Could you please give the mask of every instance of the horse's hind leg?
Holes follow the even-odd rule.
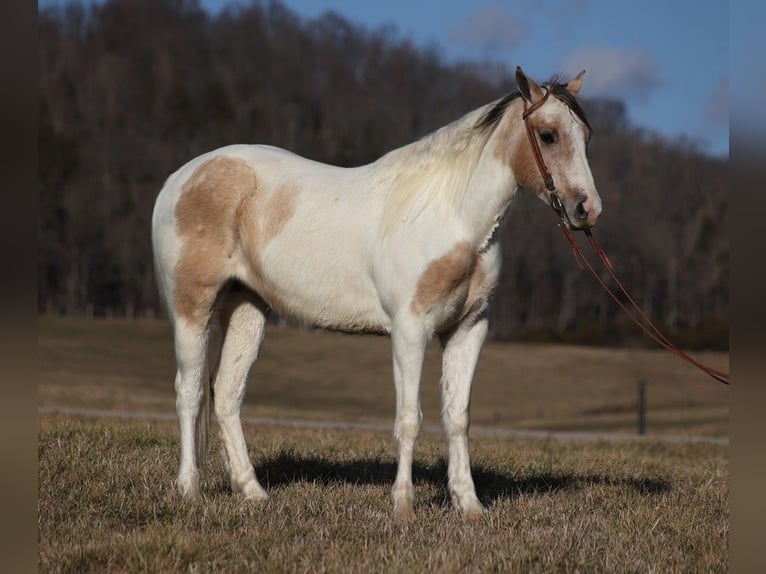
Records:
[[[242,493],[248,499],[267,499],[267,493],[258,482],[249,458],[240,420],[240,409],[250,368],[257,358],[264,334],[267,312],[266,306],[257,295],[241,287],[234,287],[222,303],[220,312],[223,340],[220,361],[214,384],[214,407],[220,429],[233,491]]]
[[[443,427],[448,441],[448,483],[453,504],[463,515],[466,520],[476,519],[483,514],[483,508],[476,495],[474,483],[471,475],[468,442],[470,392],[476,364],[488,329],[488,320],[483,314],[477,320],[464,322],[451,332],[442,336],[443,354],[442,376],[441,381]]]
[[[208,385],[209,381],[205,380],[207,371],[207,344],[209,328],[207,317],[203,320],[190,320],[179,318],[174,322],[175,346],[178,368],[175,381],[176,397],[176,407],[180,425],[181,437],[181,455],[180,466],[176,484],[181,494],[186,498],[196,497],[199,493],[199,482],[195,442],[197,431],[198,417],[206,415],[200,412],[205,391],[202,385]]]

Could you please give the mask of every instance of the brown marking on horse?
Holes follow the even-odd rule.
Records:
[[[513,134],[514,122],[510,121],[511,114],[516,112],[507,111],[507,116],[498,127],[498,131],[493,150],[493,157],[502,163],[510,167],[518,184],[523,187],[532,190],[541,189],[544,184],[538,167],[525,129],[514,138]],[[533,113],[528,119],[532,128],[533,133],[544,130],[556,132],[559,138],[556,144],[548,146],[538,141],[545,162],[549,170],[562,161],[565,161],[574,154],[574,144],[571,139],[566,133],[566,127],[557,122],[552,124],[549,120],[543,121]],[[561,173],[556,180],[564,189]]]
[[[211,312],[214,301],[221,284],[231,275],[230,262],[239,240],[236,221],[244,200],[257,195],[258,187],[255,172],[244,160],[219,156],[207,160],[197,167],[182,187],[175,209],[177,232],[183,243],[175,269],[175,288],[173,294],[173,304],[177,315],[197,324],[204,323]]]
[[[514,174],[516,180],[519,185],[528,189],[533,190],[539,187],[542,178],[529,142],[525,133],[524,136],[518,138],[516,145],[513,151],[509,156],[507,160]]]
[[[238,232],[243,239],[243,247],[250,258],[251,265],[260,273],[262,252],[273,239],[280,234],[284,227],[294,214],[296,205],[296,199],[299,189],[293,182],[282,185],[270,194],[257,193],[243,202],[237,216],[236,224]]]
[[[461,300],[458,307],[462,307],[468,294],[470,280],[474,273],[477,262],[477,252],[467,240],[459,243],[444,255],[431,261],[418,279],[416,292],[411,304],[411,310],[418,314],[424,314],[436,303],[448,301],[456,293]]]
[[[488,288],[492,286],[488,281],[486,283],[487,275],[480,260],[475,266],[473,272],[470,278],[467,298],[466,301],[467,305],[472,305],[476,300],[487,296]]]
[[[286,183],[277,188],[274,193],[265,200],[264,205],[261,223],[261,248],[265,247],[269,242],[279,234],[287,223],[292,217],[295,211],[296,199],[299,189],[295,183]]]
[[[292,182],[282,185],[270,194],[256,194],[244,203],[238,215],[237,226],[239,234],[242,238],[242,248],[247,257],[250,271],[247,275],[248,281],[269,306],[282,315],[289,315],[288,308],[278,296],[277,291],[264,277],[262,258],[263,251],[274,238],[278,236],[294,214],[299,187]]]
[[[493,157],[505,165],[510,167],[518,184],[528,189],[538,188],[541,177],[525,131],[518,133],[514,138],[514,129],[518,123],[511,120],[516,111],[507,110],[506,114],[498,128],[496,139],[493,150]],[[531,116],[529,121],[534,121],[535,117]]]
[[[175,268],[175,285],[173,303],[177,315],[198,324],[204,323],[208,318],[220,287],[229,279],[237,275],[238,255],[247,254],[246,283],[271,307],[281,313],[286,312],[286,307],[277,296],[276,289],[264,279],[262,271],[262,251],[281,231],[294,214],[298,187],[292,183],[284,184],[267,196],[259,187],[255,172],[244,159],[220,156],[207,160],[197,167],[183,186],[175,209],[177,231],[183,242],[180,256]]]
[[[454,317],[453,323],[461,321],[469,315],[483,308],[484,308],[494,286],[494,282],[489,277],[483,266],[481,258],[477,258],[476,266],[475,265],[468,281],[467,293],[460,309],[460,313]]]

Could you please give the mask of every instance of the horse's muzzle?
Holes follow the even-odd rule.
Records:
[[[594,202],[583,192],[575,193],[573,198],[564,200],[562,206],[565,213],[561,215],[567,221],[568,225],[571,229],[587,229],[593,226],[601,213],[601,207],[600,202]],[[555,210],[556,206],[552,203]]]

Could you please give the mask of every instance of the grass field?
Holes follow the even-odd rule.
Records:
[[[556,345],[488,343],[480,359],[473,388],[471,411],[472,424],[504,428],[636,432],[637,381],[644,377],[648,383],[647,434],[728,436],[729,390],[668,353],[660,350],[614,349]],[[287,328],[269,328],[262,353],[252,373],[242,416],[354,421],[392,422],[395,409],[389,339],[380,337],[360,337]],[[39,322],[39,403],[45,405],[174,412],[175,398],[173,384],[175,370],[170,329],[163,321],[105,321],[41,318]],[[430,345],[426,358],[421,393],[425,424],[438,425],[440,411],[438,385],[440,358],[437,344]],[[716,368],[728,370],[727,353],[696,353],[692,355]]]
[[[446,485],[445,444],[437,435],[423,434],[415,450],[415,521],[401,526],[392,521],[390,490],[395,473],[395,452],[390,432],[320,430],[248,425],[245,430],[256,472],[272,498],[261,505],[245,505],[233,494],[217,456],[209,455],[202,468],[202,500],[182,503],[173,486],[178,458],[178,432],[176,422],[41,416],[39,423],[39,570],[47,572],[143,571],[148,572],[421,572],[634,572],[724,572],[728,561],[728,447],[710,444],[671,444],[659,441],[659,435],[727,436],[728,392],[673,357],[655,351],[489,344],[479,365],[472,404],[472,423],[502,428],[634,431],[635,381],[644,376],[649,382],[649,439],[632,442],[474,438],[470,446],[478,495],[490,512],[478,524],[464,524],[450,505]],[[391,422],[394,415],[388,340],[271,328],[246,398],[245,415],[333,421]],[[161,322],[94,321],[43,318],[39,322],[39,405],[172,412],[174,403],[172,346],[168,328]],[[429,348],[422,391],[426,424],[438,424],[438,348]],[[727,354],[696,355],[719,368],[728,368]]]
[[[77,419],[53,416],[41,418],[39,430],[39,568],[46,572],[144,571],[149,572],[646,572],[725,572],[728,558],[727,449],[707,444],[672,445],[648,442],[620,444],[486,439],[472,443],[474,474],[478,492],[489,513],[479,524],[464,524],[450,506],[445,481],[445,449],[441,440],[429,434],[418,443],[414,470],[416,519],[402,526],[392,520],[389,491],[395,474],[393,444],[387,433],[247,428],[256,469],[271,497],[265,504],[247,505],[232,495],[217,457],[209,457],[202,470],[202,501],[184,504],[173,488],[178,435],[174,423]]]

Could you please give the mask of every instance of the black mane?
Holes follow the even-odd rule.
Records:
[[[566,84],[557,82],[559,77],[555,76],[541,86],[550,90],[552,96],[565,104],[575,115],[592,133],[592,129],[578,100],[566,88]],[[493,129],[499,122],[509,105],[517,99],[521,98],[521,94],[518,90],[508,94],[489,110],[485,112],[475,125],[475,129]]]

